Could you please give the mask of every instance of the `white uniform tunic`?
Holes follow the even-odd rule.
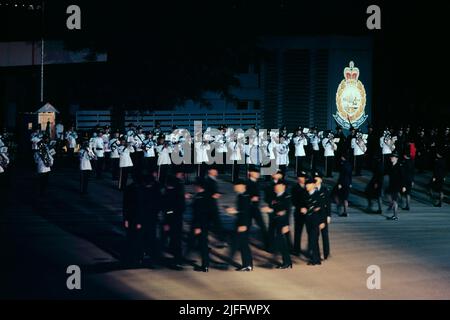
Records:
[[[91,149],[85,150],[87,149],[83,149],[79,151],[80,163],[80,170],[84,171],[88,171],[92,170],[91,162],[90,160],[94,155],[94,154]]]
[[[96,137],[93,141],[93,148],[95,155],[99,158],[105,157],[104,156],[104,142],[102,137]]]
[[[160,145],[156,147],[157,153],[158,151],[158,157],[157,164],[158,166],[163,165],[171,165],[172,162],[171,161],[170,152],[171,154],[173,150],[172,147],[161,145]]]
[[[119,166],[121,168],[128,167],[132,167],[133,165],[130,154],[134,152],[134,148],[131,146],[126,147],[122,145],[118,148],[119,157],[120,155]]]
[[[76,140],[78,137],[77,133],[74,131],[68,131],[66,134],[66,139],[68,142],[68,147],[71,148],[75,148],[76,146]]]
[[[209,161],[208,154],[208,150],[212,149],[211,148],[211,146],[209,144],[200,142],[195,142],[195,158],[196,164],[206,163]]]
[[[293,140],[295,147],[295,156],[298,157],[302,157],[306,156],[306,154],[304,148],[308,143],[306,137],[294,137]]]
[[[119,144],[119,142],[117,138],[112,138],[109,142],[109,148],[111,151],[111,156],[109,156],[113,159],[117,159],[120,158],[118,150]]]
[[[392,151],[390,147],[386,142],[385,144],[385,137],[381,137],[380,140],[380,146],[382,149],[382,154],[384,155],[393,153],[392,152]]]
[[[277,143],[275,144],[276,156],[276,164],[279,165],[289,165],[289,147],[287,142],[282,142],[284,143]]]
[[[320,138],[316,135],[315,135],[310,138],[310,142],[312,146],[312,149],[315,151],[319,151]]]
[[[108,153],[111,152],[110,146],[109,144],[110,138],[110,134],[103,134],[102,138],[103,140],[104,152]]]
[[[362,148],[358,143],[357,144],[356,138],[352,138],[351,143],[351,147],[353,150],[354,156],[357,156],[364,155],[366,151],[366,147],[365,146],[366,142],[367,141],[363,140],[364,144]]]
[[[141,133],[134,136],[134,145],[136,149],[137,152],[143,151],[142,146],[143,143],[145,139],[145,135]]]
[[[56,136],[58,140],[63,140],[64,138],[63,131],[64,133],[64,125],[60,123],[55,126],[55,128]]]
[[[144,144],[146,151],[144,151],[144,157],[147,158],[151,158],[155,157],[155,147],[154,143],[152,139],[146,139],[145,141],[144,139]]]
[[[322,141],[322,143],[324,150],[324,156],[327,157],[331,157],[335,155],[334,152],[335,151],[337,150],[337,146],[334,144],[333,140],[326,138],[325,137]]]
[[[225,153],[227,152],[226,139],[225,135],[222,134],[216,137],[216,152],[221,153]]]
[[[270,159],[270,160],[274,160],[276,159],[275,152],[274,148],[275,150],[276,143],[274,141],[268,142],[267,141],[264,143],[265,147],[266,153]]]
[[[242,159],[242,157],[243,147],[241,143],[234,141],[232,141],[228,143],[228,147],[231,153],[230,158],[230,160],[235,161],[241,161]]]

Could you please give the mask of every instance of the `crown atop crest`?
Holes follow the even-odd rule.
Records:
[[[344,69],[344,76],[347,82],[348,81],[357,81],[359,77],[359,69],[355,67],[354,66],[354,62],[352,61],[350,61],[349,66]]]

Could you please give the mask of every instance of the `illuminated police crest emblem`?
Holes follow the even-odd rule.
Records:
[[[348,129],[352,126],[357,129],[366,121],[368,117],[365,113],[366,99],[366,92],[363,84],[359,79],[359,69],[354,66],[354,62],[350,61],[349,67],[344,68],[344,80],[341,81],[336,94],[336,100],[337,112],[333,116],[338,124],[345,129]]]

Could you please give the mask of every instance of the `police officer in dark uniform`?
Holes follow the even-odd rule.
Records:
[[[193,217],[192,224],[193,239],[199,246],[202,262],[201,266],[196,266],[193,270],[201,272],[209,272],[209,257],[208,238],[210,219],[210,213],[212,202],[210,195],[207,193],[204,180],[202,178],[198,178],[195,183],[195,188],[196,194],[193,199],[192,206]]]
[[[292,263],[290,255],[289,245],[290,241],[289,236],[289,219],[291,208],[291,197],[286,192],[286,185],[284,181],[279,181],[274,187],[275,198],[272,200],[272,205],[276,227],[276,236],[275,240],[277,249],[282,255],[282,264],[277,266],[278,269],[285,269],[292,268]]]
[[[393,216],[386,218],[389,220],[398,220],[397,214],[398,206],[398,199],[400,192],[402,192],[404,188],[402,184],[403,180],[402,174],[403,170],[400,163],[398,154],[395,152],[390,155],[391,166],[388,171],[389,177],[389,184],[387,190],[386,190],[390,197],[391,203],[390,207],[393,211]]]
[[[138,201],[145,211],[144,222],[144,252],[150,259],[149,267],[153,262],[158,263],[161,258],[161,245],[157,235],[159,220],[159,214],[162,210],[162,200],[161,186],[155,179],[154,175],[145,175],[139,181],[143,181],[138,185],[142,185],[141,190],[137,194],[143,194],[143,199]]]
[[[301,208],[306,208],[306,203],[308,198],[308,194],[306,190],[306,185],[307,175],[305,171],[300,171],[297,177],[297,183],[292,187],[291,192],[292,204],[294,207],[294,235],[293,254],[298,256],[301,252],[301,246],[302,232],[306,222],[306,218],[305,214],[301,212]]]
[[[249,166],[249,177],[246,183],[246,191],[250,198],[251,203],[250,208],[250,214],[252,219],[254,219],[259,228],[261,233],[262,239],[266,248],[268,248],[269,244],[267,229],[263,219],[259,208],[260,192],[260,187],[258,179],[260,175],[259,170],[256,166]]]
[[[445,180],[446,174],[446,165],[445,160],[443,156],[445,150],[438,149],[436,153],[436,157],[434,163],[433,174],[430,185],[430,194],[432,202],[435,207],[442,207],[442,202],[444,197],[443,188]],[[434,201],[433,191],[438,194],[438,201],[436,204]]]
[[[218,170],[215,166],[211,166],[208,170],[208,176],[204,179],[205,191],[210,199],[210,206],[209,210],[210,214],[210,220],[214,228],[214,232],[222,243],[219,244],[218,247],[222,247],[226,246],[225,239],[226,241],[225,231],[222,222],[220,218],[220,213],[218,205],[218,199],[220,199],[221,195],[219,191],[217,179],[218,174]]]
[[[320,216],[320,223],[319,227],[322,238],[324,260],[328,259],[330,255],[330,247],[328,230],[328,226],[331,222],[331,208],[330,193],[327,187],[322,184],[322,176],[319,172],[315,172],[313,177],[315,182],[316,189],[319,196],[320,202],[320,208],[321,208],[319,212]]]
[[[319,239],[321,219],[321,215],[320,213],[322,204],[321,203],[322,200],[317,190],[315,180],[311,179],[306,182],[306,190],[308,193],[308,198],[306,203],[306,207],[301,209],[301,212],[306,215],[306,224],[308,236],[308,252],[309,260],[308,265],[320,265],[321,263],[319,243]]]
[[[340,209],[340,207],[343,207],[343,212],[338,215],[344,217],[348,217],[348,200],[352,183],[352,166],[348,159],[348,155],[345,153],[341,153],[340,172],[338,180],[333,192],[335,200],[338,206],[338,212]]]
[[[252,222],[251,207],[251,196],[247,191],[246,183],[241,180],[235,181],[234,190],[237,194],[236,204],[236,208],[228,208],[227,211],[232,214],[236,214],[236,232],[235,239],[231,248],[230,257],[232,260],[237,249],[239,249],[241,253],[242,261],[241,267],[237,268],[236,271],[253,271],[253,260],[249,244],[249,234]]]
[[[271,180],[272,179],[266,187],[264,193],[264,200],[269,208],[273,208],[273,202],[276,196],[274,189],[275,185],[281,181],[282,177],[281,172],[277,172],[271,176]],[[269,220],[267,236],[268,240],[268,246],[267,250],[272,251],[275,240],[276,223],[274,214],[269,212]]]
[[[175,176],[169,176],[167,180],[165,191],[163,198],[163,212],[164,216],[163,221],[163,229],[165,237],[170,239],[169,248],[174,257],[173,261],[172,268],[176,270],[182,270],[182,264],[183,260],[182,255],[182,243],[183,221],[183,215],[186,207],[185,202],[184,173],[180,171],[177,171]]]
[[[367,210],[372,213],[372,200],[376,199],[378,206],[378,210],[374,212],[382,215],[382,191],[384,180],[384,167],[381,155],[378,155],[376,158],[373,169],[373,173],[372,177],[367,186],[365,190],[368,202],[368,206]]]
[[[402,174],[402,183],[403,187],[401,191],[401,197],[405,199],[406,205],[401,209],[408,211],[410,210],[410,200],[412,188],[414,181],[414,163],[411,157],[410,153],[409,148],[405,148],[403,153]]]
[[[425,130],[423,128],[419,128],[419,131],[415,141],[416,151],[416,157],[415,161],[417,169],[419,174],[423,173],[426,167],[427,159],[427,142],[425,134]]]
[[[124,225],[126,232],[126,247],[123,256],[125,263],[132,267],[138,266],[142,263],[144,250],[143,243],[144,245],[144,228],[146,220],[146,207],[144,202],[145,198],[144,194],[143,185],[134,182],[124,188],[123,205],[123,215]]]

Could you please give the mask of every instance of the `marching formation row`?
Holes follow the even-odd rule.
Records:
[[[253,270],[252,254],[249,245],[249,232],[254,220],[259,228],[266,250],[280,252],[283,260],[279,268],[292,268],[290,254],[301,254],[301,236],[304,225],[308,234],[308,250],[302,253],[308,258],[310,265],[321,264],[319,237],[323,239],[323,259],[328,258],[330,250],[328,235],[332,202],[336,203],[340,217],[347,217],[348,199],[354,175],[360,175],[363,166],[374,173],[365,191],[371,211],[374,199],[379,206],[373,213],[382,213],[382,193],[389,196],[393,213],[389,220],[396,220],[399,203],[404,202],[402,209],[409,210],[410,195],[416,170],[432,169],[433,175],[429,185],[434,205],[441,206],[449,151],[450,131],[447,127],[441,135],[432,130],[428,135],[421,129],[414,135],[409,128],[396,130],[387,129],[380,135],[371,126],[366,134],[353,129],[348,137],[340,127],[335,134],[329,131],[318,132],[316,128],[299,128],[292,134],[284,128],[261,135],[256,130],[247,134],[223,127],[216,131],[209,129],[191,139],[186,131],[175,128],[171,133],[164,133],[157,127],[150,132],[144,133],[142,128],[130,125],[124,134],[117,131],[111,134],[108,127],[81,138],[72,128],[66,131],[57,129],[57,139],[51,142],[47,135],[37,132],[32,135],[31,140],[40,183],[40,193],[45,194],[51,167],[58,158],[74,167],[77,153],[81,175],[81,193],[86,194],[90,172],[95,170],[97,178],[101,179],[105,170],[110,170],[114,180],[118,180],[118,188],[124,191],[124,225],[127,231],[128,249],[124,257],[132,264],[140,263],[145,254],[158,261],[162,250],[167,243],[174,258],[172,267],[182,270],[182,262],[197,242],[202,256],[202,264],[195,269],[206,272],[209,266],[208,235],[211,230],[224,243],[228,241],[221,223],[219,205],[221,195],[217,188],[218,173],[230,172],[236,194],[236,206],[226,208],[226,213],[236,215],[236,225],[230,248],[230,257],[239,249],[242,254],[241,272]],[[190,209],[192,213],[191,230],[186,251],[182,251],[183,215]],[[335,187],[329,191],[322,183],[322,176],[319,172],[322,166],[327,177],[331,177],[336,169],[339,173]],[[293,167],[298,181],[289,192],[285,179],[291,158],[295,159]],[[195,195],[189,195],[184,190],[188,175],[196,174]],[[264,169],[275,168],[264,175],[271,181],[261,182],[259,178]],[[289,225],[291,214],[294,218],[294,235],[292,238]],[[241,168],[246,168],[246,181],[240,180]],[[383,186],[385,174],[389,176],[388,185]],[[268,213],[268,226],[261,214]],[[266,184],[262,198],[260,183]],[[128,184],[129,174],[134,183]],[[289,154],[291,144],[295,153]],[[191,162],[186,155],[194,156]]]

